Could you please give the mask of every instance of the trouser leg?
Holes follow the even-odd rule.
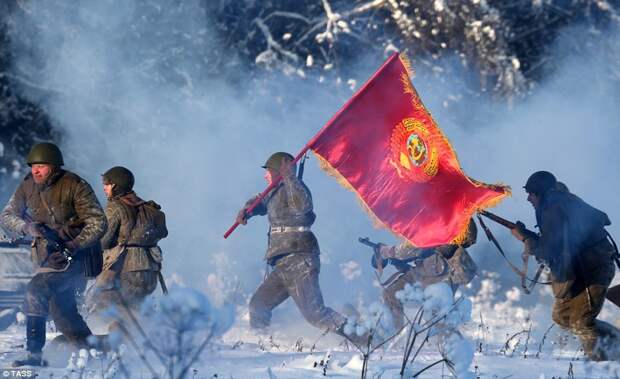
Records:
[[[26,323],[27,350],[28,354],[11,362],[13,367],[32,366],[39,366],[46,365],[46,363],[42,358],[42,350],[45,343],[46,333],[45,329],[46,325],[46,320],[44,317],[34,316],[27,316]]]
[[[574,297],[563,299],[557,299],[553,307],[552,319],[562,328],[570,331],[580,339],[584,352],[590,359],[597,360],[605,359],[603,352],[599,349],[595,349],[599,338],[605,336],[605,330],[597,325],[596,318],[600,312],[604,302],[606,290],[606,286],[594,285],[588,286],[589,294],[584,290]]]
[[[283,273],[288,292],[295,302],[300,311],[306,320],[315,327],[325,330],[341,333],[341,328],[346,320],[343,316],[332,309],[325,306],[320,288],[318,279],[320,264],[318,256],[314,255],[305,256],[301,255],[294,255],[283,264]]]
[[[66,337],[68,341],[78,346],[87,346],[87,338],[92,335],[91,331],[78,311],[75,294],[74,290],[56,294],[50,301],[50,314],[58,330]]]
[[[46,318],[42,317],[34,316],[27,316],[26,323],[27,333],[26,331],[27,345],[27,351],[34,353],[40,353],[42,350],[45,343],[46,337]]]
[[[405,325],[405,318],[404,307],[400,299],[397,298],[396,293],[399,291],[403,290],[406,284],[413,284],[416,279],[407,273],[403,274],[387,286],[383,291],[383,298],[385,303],[391,311],[395,329],[398,331]]]
[[[272,310],[288,298],[289,295],[279,275],[279,269],[276,267],[261,284],[252,296],[249,303],[249,307],[250,327],[254,329],[264,329],[270,325]]]

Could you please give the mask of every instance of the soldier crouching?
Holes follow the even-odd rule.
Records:
[[[564,188],[560,188],[554,175],[546,171],[540,171],[531,175],[524,188],[528,194],[527,200],[533,205],[540,230],[540,236],[532,236],[517,228],[512,230],[513,235],[525,244],[526,254],[531,254],[548,265],[551,272],[551,284],[555,300],[552,313],[553,320],[561,327],[574,333],[581,341],[585,355],[590,359],[596,361],[608,360],[617,355],[619,331],[611,325],[596,319],[603,306],[608,288],[615,274],[613,259],[615,249],[609,241],[604,227],[611,224],[605,213],[591,206]]]
[[[460,244],[443,245],[435,248],[422,249],[414,246],[408,241],[396,246],[381,246],[380,252],[383,259],[382,266],[393,262],[399,271],[393,280],[389,280],[383,292],[383,300],[392,313],[395,329],[400,331],[405,323],[405,317],[403,304],[397,296],[397,292],[403,290],[406,284],[418,283],[423,287],[440,282],[447,282],[455,292],[459,285],[464,285],[470,282],[475,276],[477,269],[476,265],[465,249],[476,242],[477,234],[476,224],[470,220],[466,236]],[[377,267],[377,261],[373,259],[372,265]],[[414,262],[415,266],[411,266],[406,262]]]
[[[168,233],[165,222],[165,216],[159,205],[152,201],[144,201],[133,192],[134,177],[130,170],[123,167],[114,167],[103,174],[103,187],[108,200],[105,212],[108,223],[108,228],[101,241],[104,252],[103,270],[95,282],[93,299],[89,299],[91,312],[98,315],[113,306],[121,317],[109,319],[108,329],[116,329],[121,321],[127,324],[129,316],[127,312],[138,310],[145,298],[156,290],[158,279],[162,280],[161,272],[162,253],[157,244],[159,240],[166,237]]]
[[[35,275],[28,284],[24,307],[27,331],[27,357],[13,361],[14,366],[32,365],[39,366],[43,364],[42,351],[46,338],[45,321],[50,314],[57,328],[69,342],[81,347],[86,345],[86,339],[92,333],[77,310],[76,293],[85,287],[84,262],[93,251],[106,228],[105,216],[89,184],[78,176],[61,168],[64,163],[61,152],[55,144],[41,143],[33,146],[27,158],[31,171],[17,188],[0,216],[0,220],[5,227],[15,233],[33,236],[33,261],[37,267]]]

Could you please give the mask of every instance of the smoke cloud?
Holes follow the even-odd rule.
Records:
[[[265,74],[261,80],[247,80],[209,27],[209,17],[196,0],[181,2],[162,0],[147,9],[133,1],[84,0],[69,3],[42,2],[15,13],[11,33],[15,76],[25,79],[19,83],[23,95],[40,104],[63,133],[62,146],[68,168],[88,179],[103,202],[100,174],[115,164],[129,167],[136,175],[136,191],[140,196],[160,202],[167,214],[170,234],[161,244],[165,254],[164,274],[205,289],[210,283],[237,279],[245,292],[253,291],[263,277],[267,221],[256,217],[226,240],[221,237],[246,199],[265,188],[260,167],[272,151],[298,152],[352,93],[344,83],[338,90],[313,78]],[[613,81],[604,75],[608,61],[594,46],[588,55],[566,58],[564,66],[533,90],[532,96],[509,107],[485,98],[461,99],[459,107],[443,106],[452,86],[462,86],[464,77],[439,78],[420,70],[414,82],[427,106],[454,145],[466,173],[481,181],[511,184],[514,193],[496,212],[534,227],[534,214],[521,188],[530,173],[542,169],[554,172],[573,192],[610,215],[612,234],[620,235],[620,201],[616,193],[620,180],[615,157],[619,137],[618,80]],[[312,158],[306,166],[305,179],[313,193],[317,221],[314,228],[322,250],[321,284],[327,304],[340,305],[358,294],[370,300],[379,296],[369,262],[371,252],[356,242],[360,235],[390,243],[397,242],[388,232],[375,229],[352,195],[321,171]],[[205,63],[193,52],[195,40],[209,41],[213,55],[230,64],[229,75],[221,77],[206,76]],[[482,270],[509,272],[480,232],[478,244],[471,249]],[[357,82],[362,83],[386,57],[367,57],[361,51]],[[493,228],[517,261],[519,247],[505,230]],[[343,278],[340,269],[351,261],[361,262],[362,273]],[[518,279],[507,273],[503,280],[517,286]]]

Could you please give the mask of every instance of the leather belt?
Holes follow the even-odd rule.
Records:
[[[312,229],[308,226],[271,226],[270,229],[270,233],[278,233],[297,232],[308,232]]]

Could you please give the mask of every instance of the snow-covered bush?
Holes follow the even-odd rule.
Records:
[[[374,345],[376,345],[379,339],[387,338],[393,331],[394,327],[393,320],[389,308],[382,303],[374,302],[368,307],[363,309],[359,316],[354,316],[348,317],[344,329],[345,334],[352,336],[355,335],[359,337],[367,336],[371,336],[375,342]]]
[[[181,378],[188,374],[188,371],[214,337],[222,335],[231,327],[234,320],[234,309],[231,305],[225,304],[219,308],[213,306],[204,293],[191,288],[175,288],[166,296],[158,298],[152,298],[143,304],[141,312],[142,316],[141,321],[135,325],[140,332],[146,346],[166,369],[169,378]],[[153,366],[148,360],[149,355],[138,352],[144,364],[148,366]]]
[[[418,344],[418,349],[427,342],[429,337],[436,337],[438,349],[444,359],[428,366],[418,372],[441,362],[445,362],[452,374],[459,378],[473,378],[473,373],[468,371],[473,359],[474,346],[458,330],[460,325],[471,320],[472,304],[467,298],[461,297],[455,300],[453,291],[451,286],[443,281],[423,288],[419,283],[407,284],[404,289],[396,293],[397,298],[406,306],[417,305],[417,311],[410,319],[411,323],[402,364],[401,375],[412,370],[406,368],[409,363],[415,361],[416,355],[410,358],[419,335],[426,333],[426,337]]]

